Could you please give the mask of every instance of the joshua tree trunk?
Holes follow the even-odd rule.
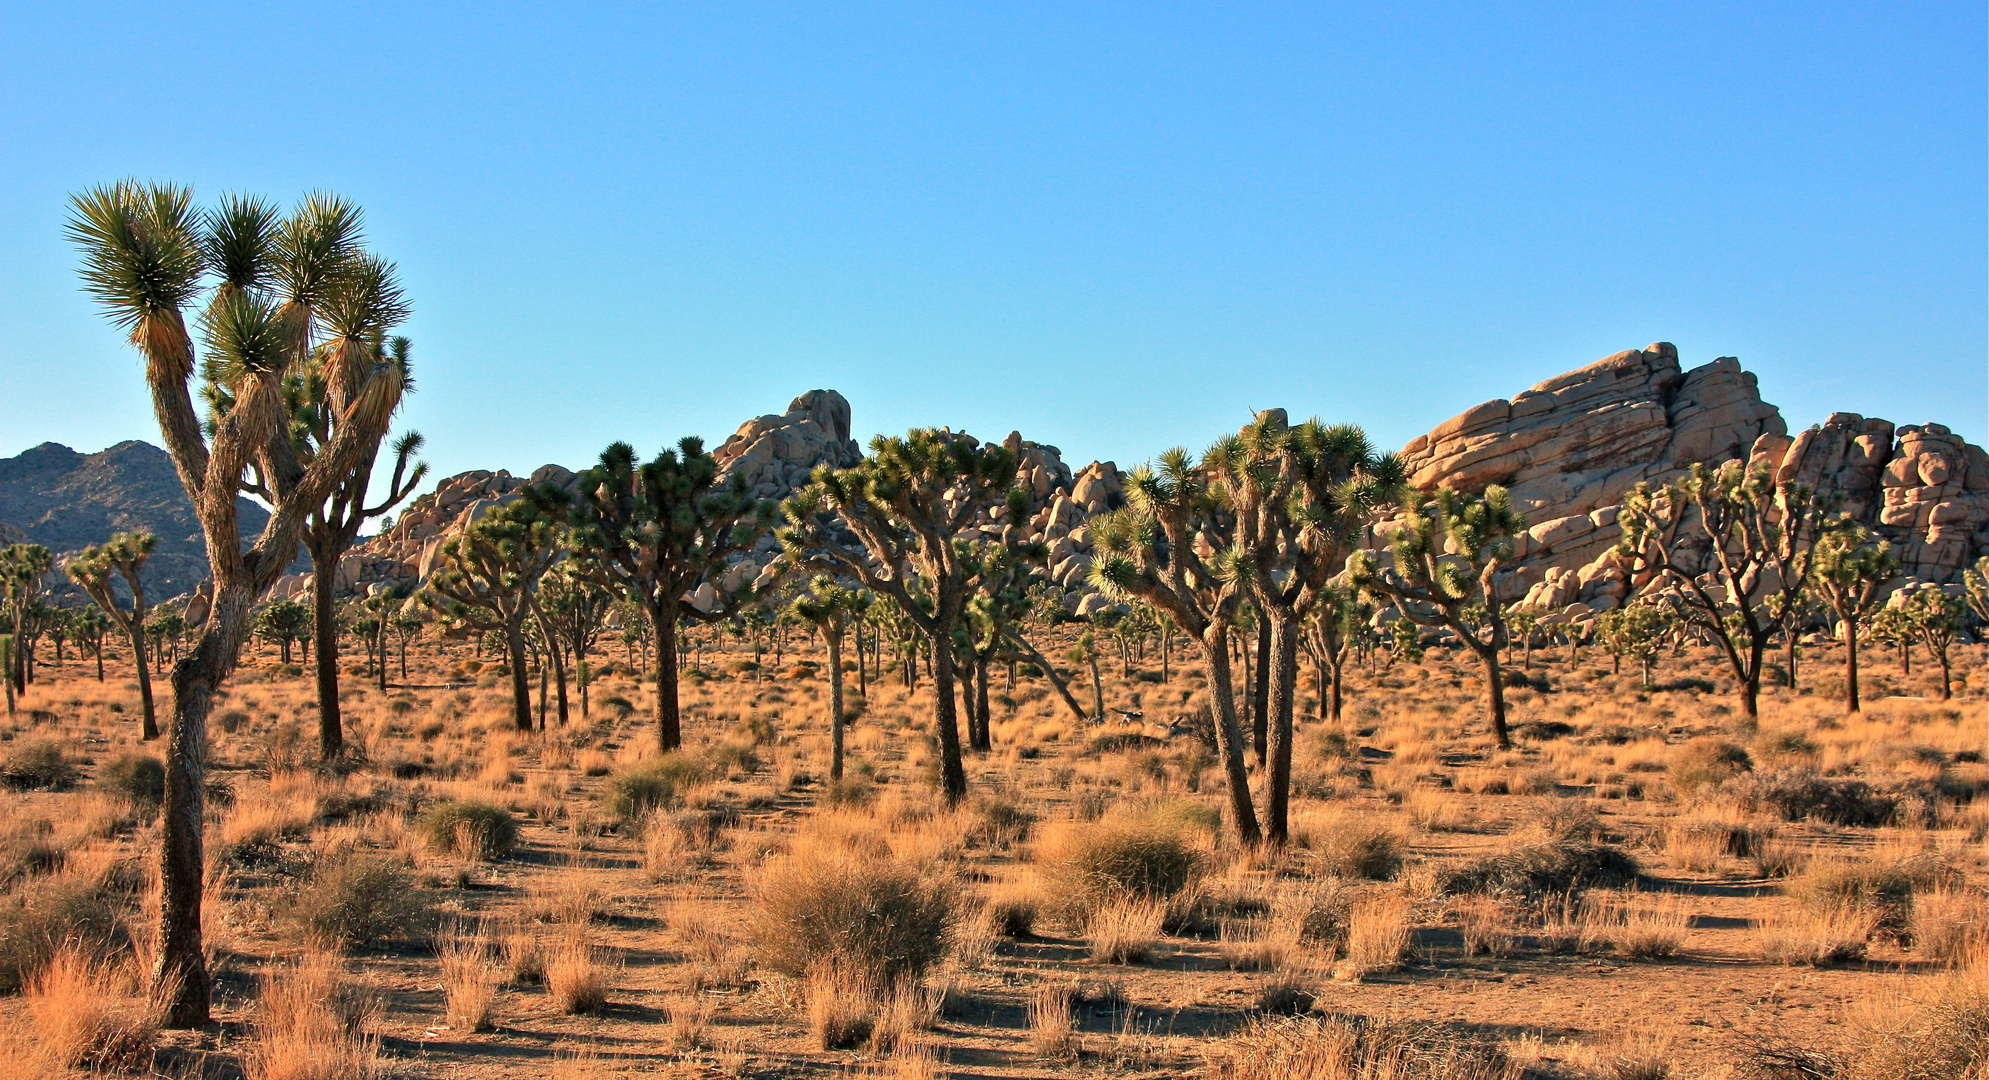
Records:
[[[319,715],[320,756],[323,761],[335,760],[343,751],[342,721],[339,701],[338,638],[334,606],[336,555],[326,561],[314,548],[312,556],[314,566],[313,583],[314,648],[316,661],[315,681]]]
[[[991,714],[989,704],[989,686],[988,659],[977,659],[975,666],[975,683],[976,709],[979,715],[980,739],[977,749],[984,753],[991,752]]]
[[[1251,669],[1250,649],[1246,642],[1246,680],[1252,688],[1249,698],[1253,737],[1253,747],[1260,770],[1266,764],[1268,748],[1268,706],[1270,670],[1271,633],[1270,621],[1260,609],[1256,622],[1255,671]]]
[[[656,657],[654,666],[656,686],[654,713],[661,750],[666,753],[677,749],[682,744],[678,695],[677,649],[678,617],[674,599],[667,599],[650,611],[655,643]]]
[[[1797,675],[1798,646],[1796,628],[1792,625],[1785,632],[1784,638],[1785,654],[1785,664],[1787,671],[1787,685],[1792,692],[1798,686]]]
[[[1099,723],[1104,720],[1105,707],[1103,701],[1102,682],[1096,650],[1092,649],[1087,658],[1094,691],[1094,714]]]
[[[1219,625],[1211,625],[1205,632],[1203,642],[1210,666],[1209,679],[1212,718],[1218,745],[1218,752],[1226,779],[1232,816],[1235,820],[1240,841],[1248,848],[1261,844],[1262,836],[1252,800],[1244,758],[1246,751],[1239,725],[1228,653],[1227,629]]]
[[[957,722],[954,689],[955,674],[950,641],[942,641],[938,634],[932,635],[929,655],[935,686],[936,722],[942,757],[942,776],[945,795],[949,803],[956,802],[966,794],[966,782]]]
[[[532,713],[530,686],[526,669],[526,644],[521,624],[522,617],[507,619],[503,629],[513,694],[514,722],[518,730],[529,732],[534,728]]]
[[[142,740],[147,741],[157,739],[160,734],[157,722],[150,674],[144,649],[144,629],[136,626],[130,636],[134,653],[135,665],[141,700],[142,722]],[[101,681],[101,649],[99,649],[99,676]]]
[[[1297,668],[1297,627],[1294,619],[1266,619],[1261,622],[1270,628],[1269,653],[1259,656],[1260,670],[1268,670],[1266,706],[1268,733],[1268,775],[1265,799],[1265,829],[1268,842],[1281,847],[1288,838],[1288,814]]]
[[[833,632],[825,632],[830,670],[831,763],[830,776],[832,781],[839,781],[843,778],[844,764],[845,722],[843,692],[843,680],[840,660],[841,650],[841,635]]]
[[[1468,645],[1480,658],[1487,683],[1488,708],[1497,747],[1501,750],[1512,749],[1507,723],[1502,673],[1495,645],[1488,646],[1477,641],[1473,634],[1461,634]]]
[[[1848,713],[1857,713],[1861,711],[1859,687],[1858,650],[1859,645],[1856,620],[1847,618],[1844,622],[1846,633],[1846,652],[1845,675],[1846,685],[1845,708]]]

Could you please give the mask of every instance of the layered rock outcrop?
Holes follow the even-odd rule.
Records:
[[[850,467],[862,459],[862,450],[851,437],[851,413],[848,401],[837,391],[817,389],[796,397],[783,414],[766,414],[747,422],[711,453],[728,475],[744,474],[758,498],[781,498],[804,485],[815,466]]]

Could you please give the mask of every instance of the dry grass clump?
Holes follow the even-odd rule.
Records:
[[[1028,1039],[1031,1049],[1042,1058],[1059,1061],[1075,1061],[1079,1055],[1080,1039],[1076,1031],[1071,992],[1066,987],[1047,982],[1036,984],[1031,993],[1027,1005]]]
[[[591,1015],[599,1012],[606,1003],[609,970],[582,930],[574,929],[545,957],[543,978],[548,994],[561,1012],[570,1015]]]
[[[157,757],[140,753],[124,753],[106,763],[99,771],[97,784],[100,788],[138,804],[157,807],[163,800],[165,773],[162,761]]]
[[[16,790],[63,790],[73,785],[80,772],[59,742],[44,737],[27,741],[10,751],[0,762],[0,783]]]
[[[1301,1017],[1252,1020],[1237,1034],[1213,1043],[1206,1051],[1211,1080],[1507,1080],[1517,1080],[1521,1070],[1501,1049],[1476,1041],[1445,1025],[1427,1022],[1339,1017]]]
[[[281,965],[266,976],[259,1011],[254,1023],[255,1045],[244,1057],[244,1069],[249,1080],[368,1080],[381,1074],[377,1038],[364,1031],[379,1009],[378,999],[347,978],[338,954],[315,950],[293,964]]]
[[[1318,853],[1325,873],[1342,878],[1384,881],[1393,879],[1403,865],[1403,842],[1399,834],[1387,823],[1375,820],[1372,816],[1344,812],[1331,815],[1320,823],[1317,831],[1309,836],[1310,843]]]
[[[1800,765],[1763,774],[1753,774],[1731,786],[1743,809],[1772,811],[1788,822],[1814,820],[1833,825],[1875,827],[1891,823],[1902,802],[1897,794],[1881,791],[1863,780],[1826,778],[1810,766]]]
[[[1854,962],[1864,958],[1875,930],[1876,917],[1868,910],[1846,906],[1814,911],[1806,910],[1786,911],[1762,920],[1755,931],[1764,959],[1772,963],[1821,967]]]
[[[439,804],[423,814],[415,826],[429,850],[441,854],[452,854],[476,861],[506,857],[516,842],[519,825],[507,809],[493,805],[470,801],[453,801]]]
[[[34,976],[27,989],[27,1003],[34,1034],[32,1051],[39,1065],[53,1073],[80,1068],[94,1073],[143,1070],[151,1058],[153,1031],[143,1004],[128,998],[128,980],[116,977],[107,965],[78,948],[64,947]]]
[[[1732,742],[1713,738],[1702,738],[1691,741],[1680,748],[1670,763],[1670,780],[1673,787],[1683,794],[1690,796],[1721,785],[1744,773],[1752,772],[1754,764],[1746,749]]]
[[[0,994],[20,991],[63,947],[76,949],[101,962],[129,946],[130,937],[118,905],[101,883],[84,873],[71,870],[28,883],[0,901]]]
[[[1821,1046],[1778,1039],[1763,1040],[1750,1048],[1741,1075],[1750,1080],[1941,1080],[1989,1076],[1989,974],[1979,961],[1967,969],[1952,972],[1930,986],[1896,983],[1850,1003],[1833,1045]]]
[[[1033,882],[1011,882],[996,890],[988,897],[984,910],[988,923],[1004,935],[1013,938],[1031,936],[1044,902],[1040,886]]]
[[[1690,922],[1689,914],[1675,897],[1653,904],[1640,902],[1636,893],[1621,898],[1604,900],[1592,896],[1583,903],[1583,937],[1591,952],[1603,939],[1611,942],[1617,955],[1630,959],[1653,959],[1673,956],[1682,948]]]
[[[484,1032],[493,1029],[493,1011],[498,991],[505,980],[505,968],[494,957],[488,941],[480,935],[472,938],[452,937],[444,941],[438,951],[445,997],[445,1020],[451,1029],[464,1032]]]
[[[1929,959],[1952,965],[1962,965],[1981,955],[1989,946],[1989,901],[1978,891],[1944,887],[1916,894],[1908,929],[1914,948]]]
[[[1636,859],[1615,845],[1603,841],[1600,827],[1592,815],[1576,812],[1551,815],[1539,821],[1503,851],[1473,859],[1442,877],[1443,891],[1453,894],[1511,894],[1533,899],[1557,895],[1577,894],[1591,887],[1625,887],[1637,881],[1640,870]]]
[[[354,855],[321,860],[306,883],[296,891],[289,904],[288,915],[313,942],[358,947],[389,940],[419,941],[433,930],[435,911],[403,864],[384,858]]]
[[[1334,970],[1335,978],[1356,981],[1366,976],[1396,970],[1408,955],[1410,935],[1410,902],[1406,896],[1392,894],[1369,897],[1353,905],[1348,920],[1344,959]]]
[[[610,774],[603,789],[603,806],[608,813],[625,821],[634,821],[654,810],[672,808],[687,790],[706,781],[708,773],[705,763],[682,753],[672,752],[642,765],[623,769]]]
[[[763,964],[774,970],[801,977],[825,961],[848,973],[865,975],[876,988],[890,985],[902,976],[918,977],[945,956],[947,949],[947,929],[954,910],[949,892],[935,879],[890,859],[804,840],[791,853],[769,860],[752,884],[753,911],[749,930]]]
[[[1131,898],[1163,900],[1181,894],[1200,878],[1207,862],[1203,851],[1191,844],[1182,825],[1164,819],[1144,816],[1104,820],[1086,827],[1065,827],[1046,839],[1035,858],[1052,913],[1064,922],[1081,924],[1090,913],[1112,901]]]
[[[830,1051],[857,1049],[868,1040],[876,1023],[879,1004],[874,978],[870,972],[855,969],[832,955],[816,961],[807,971],[806,1002],[810,1029],[822,1049]]]
[[[1511,955],[1514,943],[1513,916],[1507,905],[1492,897],[1467,897],[1455,906],[1459,916],[1465,955],[1501,958]]]
[[[1868,916],[1873,933],[1895,939],[1906,938],[1914,902],[1913,881],[1895,865],[1845,859],[1819,859],[1811,861],[1801,874],[1791,879],[1787,891],[1812,912],[1825,913],[1840,909],[1852,909]]]
[[[1091,914],[1085,925],[1089,958],[1096,963],[1127,964],[1143,962],[1150,957],[1161,938],[1162,925],[1169,910],[1165,900],[1125,897],[1108,901]]]

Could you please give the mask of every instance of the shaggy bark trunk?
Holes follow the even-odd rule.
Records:
[[[1262,835],[1253,805],[1244,758],[1246,751],[1238,719],[1225,631],[1218,627],[1209,627],[1202,641],[1209,664],[1209,686],[1218,753],[1226,777],[1231,811],[1240,841],[1247,847],[1255,847],[1262,842]]]
[[[151,678],[144,646],[144,630],[137,626],[129,636],[134,650],[135,667],[140,691],[142,718],[142,740],[147,741],[157,739],[160,735],[156,714]],[[101,680],[101,648],[99,654],[99,676]]]
[[[1266,716],[1263,707],[1265,703],[1264,682],[1268,674],[1264,660],[1265,646],[1268,627],[1260,615],[1257,621],[1257,646],[1254,660],[1249,637],[1238,636],[1244,667],[1245,703],[1251,727],[1252,748],[1259,768],[1263,768],[1266,762],[1268,739]]]
[[[831,765],[830,774],[831,781],[839,781],[843,778],[844,760],[845,726],[842,671],[840,662],[841,646],[841,634],[830,632],[826,634],[830,672]]]
[[[941,641],[942,635],[934,634],[932,638],[928,655],[935,684],[936,723],[941,750],[943,787],[948,803],[957,803],[966,794],[966,782],[955,707],[954,674],[950,640]]]
[[[513,694],[514,722],[518,730],[529,732],[534,729],[530,685],[526,669],[526,647],[520,618],[506,620],[503,630]]]
[[[975,684],[976,706],[980,725],[978,749],[984,753],[991,752],[991,716],[989,704],[989,684],[988,661],[984,659],[977,659],[975,666]]]
[[[1266,708],[1268,728],[1268,771],[1265,800],[1265,829],[1268,842],[1281,847],[1288,839],[1288,815],[1297,669],[1297,628],[1293,619],[1266,620],[1271,630],[1268,656],[1260,655],[1260,667],[1268,670]]]
[[[1787,671],[1787,685],[1791,691],[1795,690],[1798,684],[1797,675],[1797,663],[1798,653],[1797,634],[1795,629],[1792,625],[1785,632],[1785,663]]]
[[[654,667],[656,679],[656,695],[654,710],[661,750],[666,753],[678,749],[681,744],[681,733],[678,694],[677,643],[678,618],[674,602],[667,601],[651,611],[656,657]]]
[[[1488,706],[1497,747],[1501,750],[1510,750],[1511,746],[1507,723],[1502,674],[1495,647],[1481,646],[1474,642],[1470,647],[1478,655],[1484,668],[1488,697]],[[1471,635],[1462,635],[1468,641],[1472,641]]]
[[[1088,657],[1088,664],[1094,691],[1094,712],[1096,720],[1102,723],[1104,719],[1105,706],[1103,702],[1102,681],[1095,647]]]
[[[316,663],[315,682],[319,713],[320,758],[331,762],[342,753],[344,747],[339,697],[338,660],[338,640],[334,606],[336,558],[325,560],[314,546],[311,552],[313,564],[313,645]]]
[[[1855,619],[1844,619],[1846,631],[1846,691],[1845,706],[1848,713],[1856,713],[1861,711],[1859,685],[1857,624]]]

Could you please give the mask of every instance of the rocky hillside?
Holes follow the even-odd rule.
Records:
[[[0,537],[43,544],[60,556],[103,541],[116,532],[148,528],[160,537],[157,550],[146,566],[145,581],[149,597],[156,600],[191,592],[208,574],[201,531],[169,457],[161,448],[131,439],[94,454],[82,454],[56,443],[45,443],[0,462]],[[267,522],[268,512],[248,499],[237,500],[240,526],[245,538],[258,534]]]

